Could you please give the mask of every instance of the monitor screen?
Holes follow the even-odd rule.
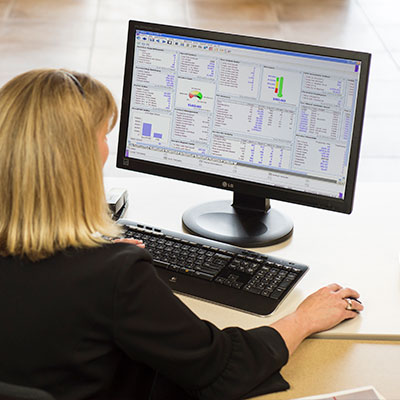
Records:
[[[252,238],[258,232],[247,232],[255,225],[255,231],[272,231],[276,228],[259,225],[260,219],[274,219],[269,202],[270,198],[349,213],[352,209],[370,60],[370,55],[365,53],[169,26],[130,21],[128,37],[117,166],[129,169],[226,189],[234,192],[234,203],[227,205],[226,216],[220,222],[222,235],[207,234],[207,225],[214,226],[218,222],[217,215],[226,212],[216,204],[185,213],[184,224],[193,233],[236,244],[257,246],[274,243],[286,239],[292,232],[293,224],[283,217],[283,232],[278,228],[280,238],[263,239],[257,244]],[[225,234],[227,230],[240,238],[231,240]],[[243,242],[241,238],[244,234],[251,237]],[[250,213],[253,219],[248,223]]]

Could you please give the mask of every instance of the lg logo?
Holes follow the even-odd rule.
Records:
[[[230,188],[232,189],[234,188],[234,184],[226,182],[227,181],[223,181],[222,183],[222,187],[226,188]]]

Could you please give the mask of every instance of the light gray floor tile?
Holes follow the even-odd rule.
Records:
[[[389,51],[400,51],[400,13],[396,24],[379,24],[373,25],[378,35]]]
[[[282,26],[285,32],[285,40],[314,44],[331,47],[348,49],[349,50],[369,52],[370,53],[374,51],[385,52],[385,47],[373,28],[373,27],[367,24],[349,25],[340,25],[336,23],[331,23],[323,24],[319,22],[295,22],[291,23],[283,23]]]
[[[90,52],[90,48],[84,48],[63,46],[19,43],[4,43],[0,42],[0,53],[2,56],[0,59],[0,76],[6,76],[11,73],[13,75],[32,69],[41,68],[66,68],[84,72],[88,71]]]
[[[151,22],[155,22],[169,24],[186,24],[186,0],[154,0],[150,1],[144,0],[138,0],[134,1],[128,0],[119,0],[116,5],[116,0],[100,0],[98,19],[100,20],[113,21],[126,21],[130,19]]]
[[[231,23],[236,24],[240,22],[252,21],[256,23],[262,22],[268,24],[275,24],[279,22],[274,2],[265,0],[255,0],[251,1],[241,0],[221,0],[217,1],[209,0],[193,0],[188,2],[188,16],[190,24],[196,25],[201,21],[209,21],[214,23],[218,21],[220,25],[220,30],[228,30]]]
[[[390,75],[386,75],[380,72],[380,76],[376,79],[371,78],[370,81],[367,96],[366,114],[369,116],[400,116],[400,73]]]
[[[122,77],[124,69],[125,57],[126,48],[124,43],[120,44],[116,44],[114,48],[105,48],[95,47],[92,52],[91,56],[89,72],[96,76],[103,76],[115,78]]]
[[[232,21],[232,22],[223,24],[217,20],[202,20],[194,19],[190,25],[193,28],[209,30],[220,32],[229,33],[263,38],[281,40],[285,39],[285,34],[280,23],[268,23],[257,21],[254,22],[250,21]]]
[[[126,44],[128,29],[128,21],[109,21],[99,20],[96,24],[93,43],[94,48],[114,48],[115,46],[122,47],[126,48]]]
[[[364,24],[368,23],[368,20],[357,2],[345,0],[326,0],[322,1],[308,0],[297,1],[295,0],[282,0],[274,2],[277,6],[279,21],[294,23],[303,22],[325,24],[335,24],[340,27]]]
[[[6,43],[10,44],[14,43],[18,45],[24,44],[26,45],[31,44],[35,46],[42,44],[49,45],[75,47],[91,47],[93,39],[95,21],[81,21],[71,20],[67,21],[39,20],[33,19],[28,22],[23,19],[8,19],[2,25],[2,33],[0,37],[0,43]]]
[[[387,25],[399,24],[400,20],[400,2],[393,0],[381,0],[377,1],[360,2],[361,6],[366,15],[372,23],[382,25],[380,24]]]
[[[388,80],[398,80],[400,70],[397,64],[395,59],[392,54],[386,51],[381,52],[373,51],[372,54],[370,76],[370,85],[373,85],[375,82],[383,79]]]
[[[397,65],[399,68],[400,70],[400,50],[396,50],[391,52],[391,56],[392,56],[394,61]]]
[[[400,114],[397,116],[387,116],[366,118],[362,136],[361,157],[375,157],[388,158],[398,157],[400,160]]]
[[[400,184],[400,158],[397,157],[393,158],[374,158],[361,158],[359,166],[358,175],[357,179],[361,182],[392,182],[395,184]],[[379,210],[379,193],[376,192],[377,206]]]

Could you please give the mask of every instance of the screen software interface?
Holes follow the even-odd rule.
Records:
[[[202,39],[145,31],[136,31],[130,108],[125,156],[242,180],[343,199],[347,174],[361,64],[357,61]]]

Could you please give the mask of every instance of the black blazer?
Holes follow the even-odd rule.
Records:
[[[227,400],[243,398],[269,392],[287,389],[288,385],[279,374],[280,368],[287,362],[288,352],[284,342],[278,332],[268,326],[246,331],[235,327],[220,330],[209,322],[201,320],[184,305],[158,277],[147,251],[130,244],[118,243],[92,249],[70,249],[36,263],[11,257],[0,257],[0,380],[45,389],[59,400],[102,399],[179,399],[190,398]]]

